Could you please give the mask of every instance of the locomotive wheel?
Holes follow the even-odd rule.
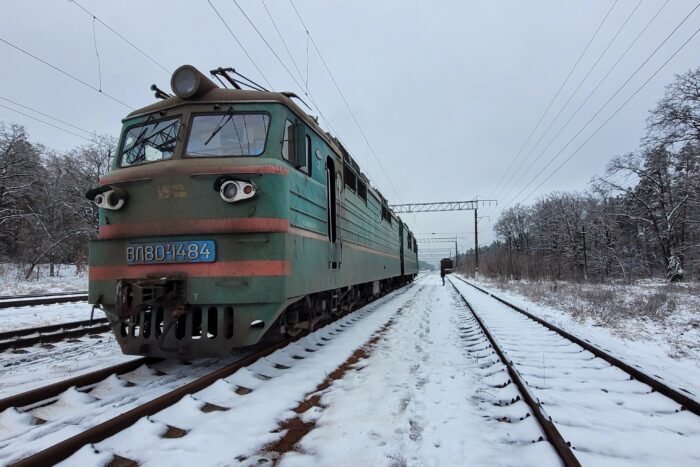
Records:
[[[284,334],[290,337],[295,337],[299,335],[304,329],[299,326],[299,313],[297,309],[288,309],[284,314],[282,320],[282,326],[284,329]]]
[[[320,294],[312,299],[311,305],[313,313],[314,313],[314,317],[321,317],[329,312],[330,304],[329,297],[324,294]]]

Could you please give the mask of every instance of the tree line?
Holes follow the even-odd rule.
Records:
[[[52,276],[55,264],[73,263],[83,268],[87,261],[87,242],[96,236],[98,220],[98,208],[85,198],[86,191],[97,186],[101,177],[109,170],[109,161],[116,147],[116,138],[109,136],[97,136],[90,142],[64,153],[30,142],[26,128],[20,125],[0,122],[0,262],[24,264],[27,278],[38,263],[49,263]]]
[[[552,280],[565,279],[583,280],[628,279],[665,276],[670,280],[700,279],[700,67],[678,76],[666,89],[663,97],[649,113],[646,132],[636,151],[614,157],[608,164],[604,174],[594,177],[585,192],[555,192],[542,197],[530,205],[517,204],[501,213],[495,225],[497,240],[480,250],[480,272],[489,276]],[[473,251],[459,259],[464,270],[474,271]]]
[[[495,225],[497,240],[480,249],[480,272],[492,276],[538,279],[594,279],[619,278],[628,279],[665,275],[671,281],[700,278],[700,71],[700,67],[677,77],[666,89],[664,96],[650,112],[646,132],[637,150],[612,158],[603,175],[594,177],[585,192],[552,192],[530,205],[518,204],[502,212]],[[83,197],[86,191],[98,185],[100,179],[109,169],[109,161],[117,145],[113,136],[97,136],[90,142],[64,153],[30,142],[26,129],[20,125],[0,123],[0,262],[24,263],[28,276],[36,264],[87,263],[87,242],[97,233],[98,208]],[[472,251],[459,258],[458,267],[473,272],[474,258]]]

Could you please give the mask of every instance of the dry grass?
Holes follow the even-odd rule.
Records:
[[[584,284],[564,282],[498,282],[493,284],[500,289],[512,291],[525,296],[533,302],[549,306],[569,312],[576,319],[580,321],[592,319],[602,324],[614,326],[630,319],[642,319],[662,322],[674,313],[677,308],[679,295],[698,295],[698,284],[656,284],[646,287],[642,285],[619,285]]]

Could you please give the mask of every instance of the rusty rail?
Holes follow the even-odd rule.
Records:
[[[557,333],[563,337],[577,344],[595,355],[627,373],[633,378],[651,387],[654,391],[658,392],[680,404],[682,409],[690,411],[696,415],[700,416],[700,402],[682,393],[678,390],[672,388],[655,378],[651,376],[609,354],[591,343],[579,338],[556,326],[540,318],[494,294],[459,277],[458,279],[483,293],[488,295],[505,305],[521,313],[536,322]],[[690,392],[681,388],[682,391]]]
[[[66,459],[85,445],[99,442],[122,431],[135,423],[143,417],[152,415],[174,404],[187,395],[195,393],[209,386],[218,380],[229,376],[239,369],[245,367],[308,334],[308,330],[293,339],[286,339],[235,362],[214,371],[159,397],[88,429],[72,437],[10,465],[17,467],[44,465],[53,465]]]
[[[110,328],[106,318],[100,318],[92,320],[88,320],[29,328],[19,329],[0,333],[0,351],[6,350],[12,348],[21,348],[31,346],[40,343],[56,342],[70,338],[80,337],[86,334],[108,332]]]
[[[159,397],[88,429],[74,436],[38,452],[11,465],[13,467],[24,467],[40,465],[53,465],[65,460],[85,445],[100,442],[120,432],[129,427],[145,416],[152,415],[175,404],[185,396],[202,390],[220,379],[228,377],[236,371],[252,364],[259,359],[269,355],[276,351],[345,316],[341,315],[324,321],[312,331],[306,330],[295,337],[282,340],[243,358],[203,376]],[[21,395],[9,399],[14,399],[12,406],[30,405],[26,401],[16,402]],[[0,400],[0,411],[7,400]],[[145,359],[139,359],[143,365]],[[58,384],[66,385],[68,381]],[[391,293],[394,289],[386,292]]]
[[[68,293],[62,293],[37,296],[26,295],[28,296],[8,296],[0,297],[0,309],[5,308],[52,304],[87,301],[88,297],[87,292],[72,292]]]
[[[550,416],[548,416],[535,396],[530,390],[513,364],[506,356],[499,346],[490,332],[470,304],[454,284],[451,280],[450,283],[461,299],[477,321],[482,331],[489,341],[492,347],[506,367],[512,380],[516,385],[523,398],[524,402],[529,406],[534,416],[550,442],[566,467],[581,467],[581,464],[574,454],[568,442],[564,438],[554,424]]]
[[[72,387],[76,387],[79,389],[91,386],[103,380],[113,374],[119,375],[127,373],[136,369],[142,365],[149,365],[161,361],[161,359],[142,357],[130,361],[112,366],[64,380],[19,394],[8,397],[0,400],[0,413],[8,408],[13,407],[20,408],[36,404],[56,397],[66,390]]]

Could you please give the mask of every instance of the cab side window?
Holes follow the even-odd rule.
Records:
[[[282,144],[282,157],[296,168],[308,175],[311,175],[312,159],[313,150],[311,136],[307,133],[307,129],[303,122],[286,120],[285,123]]]
[[[282,155],[284,159],[294,164],[295,162],[295,134],[294,123],[288,120],[285,122],[285,126],[282,144]]]
[[[305,136],[305,151],[304,158],[300,162],[298,166],[299,170],[309,175],[311,174],[312,152],[312,144],[310,136],[307,133]]]

